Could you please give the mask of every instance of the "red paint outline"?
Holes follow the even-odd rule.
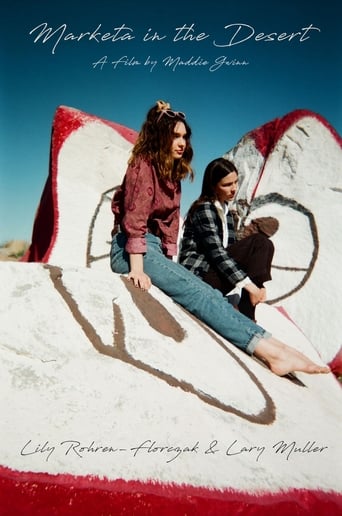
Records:
[[[342,516],[342,494],[333,491],[327,492],[319,490],[291,489],[274,493],[262,492],[252,494],[245,491],[212,489],[187,485],[166,484],[152,481],[145,482],[134,480],[126,481],[122,479],[112,480],[89,476],[75,476],[67,474],[54,475],[45,473],[20,472],[0,465],[0,512],[2,516],[18,515],[50,516],[54,515],[63,516],[110,516],[154,515],[159,516],[240,516],[244,515],[257,516],[274,516],[276,510],[278,516]]]
[[[249,132],[246,136],[254,140],[256,148],[264,158],[264,162],[260,172],[259,177],[252,193],[252,199],[253,199],[263,175],[267,159],[274,149],[280,139],[290,127],[303,118],[314,118],[329,130],[336,141],[342,147],[342,138],[332,126],[320,115],[311,111],[303,109],[297,109],[280,118],[279,117]]]

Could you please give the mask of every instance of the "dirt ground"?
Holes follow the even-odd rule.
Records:
[[[0,245],[0,261],[18,261],[23,255],[29,246],[28,242],[20,240],[12,240],[7,242]]]

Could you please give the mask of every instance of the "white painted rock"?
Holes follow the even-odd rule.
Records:
[[[342,390],[333,375],[312,376],[297,374],[298,382],[279,377],[201,324],[153,286],[151,293],[141,293],[119,275],[80,267],[62,268],[42,264],[3,262],[0,268],[3,301],[0,314],[1,336],[1,389],[3,446],[0,453],[0,480],[3,486],[2,504],[21,508],[29,502],[36,508],[48,504],[64,514],[69,503],[77,514],[83,514],[84,505],[94,508],[86,514],[111,514],[110,507],[134,507],[132,514],[150,514],[146,509],[151,505],[159,515],[152,498],[158,495],[161,508],[168,504],[168,514],[193,514],[220,514],[220,510],[231,510],[238,499],[240,504],[251,503],[257,514],[266,514],[264,506],[272,498],[272,507],[295,507],[306,503],[310,511],[330,510],[333,515],[341,505],[341,475],[338,468],[331,474],[332,463],[339,464],[342,457],[337,437],[342,431],[340,413]],[[265,305],[258,310],[258,321],[282,338],[291,339],[301,351],[318,361],[317,353],[299,330],[275,308]],[[14,501],[7,496],[20,485],[21,495]],[[141,495],[140,508],[136,498],[137,492]]]
[[[272,216],[278,220],[279,228],[272,238],[275,248],[272,271],[272,281],[267,284],[268,298],[271,303],[283,308],[308,337],[324,361],[333,366],[335,371],[342,375],[342,359],[340,321],[340,308],[342,304],[342,276],[340,264],[342,253],[342,241],[339,221],[342,217],[342,139],[321,116],[308,111],[299,110],[271,122],[247,134],[225,157],[235,162],[240,174],[240,186],[236,204],[247,225],[252,218]]]
[[[68,107],[61,106],[57,109],[54,120],[51,142],[51,160],[49,173],[39,206],[33,230],[31,247],[25,258],[28,261],[36,261],[70,265],[93,266],[108,270],[108,257],[113,219],[110,207],[111,198],[115,189],[121,182],[127,166],[127,162],[132,145],[136,137],[136,132],[124,127]]]

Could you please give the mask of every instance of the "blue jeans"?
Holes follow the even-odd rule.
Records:
[[[219,290],[213,288],[181,265],[165,257],[162,251],[160,239],[152,234],[147,233],[145,237],[147,242],[147,251],[144,255],[144,271],[151,279],[152,283],[179,304],[222,336],[238,347],[250,354],[252,354],[261,337],[269,337],[270,333],[236,310],[232,306]],[[125,251],[126,235],[121,232],[113,236],[111,251],[111,267],[114,273],[129,274],[129,254]]]

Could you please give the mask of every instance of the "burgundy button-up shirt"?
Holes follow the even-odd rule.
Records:
[[[127,241],[125,249],[128,253],[138,254],[146,252],[146,242],[145,235],[148,231],[161,239],[164,254],[168,256],[175,256],[177,252],[177,244],[179,228],[181,186],[180,181],[173,182],[159,177],[154,166],[147,160],[139,158],[133,165],[129,165],[122,184],[113,196],[112,209],[114,216],[114,223],[120,225],[120,229],[127,235]]]

